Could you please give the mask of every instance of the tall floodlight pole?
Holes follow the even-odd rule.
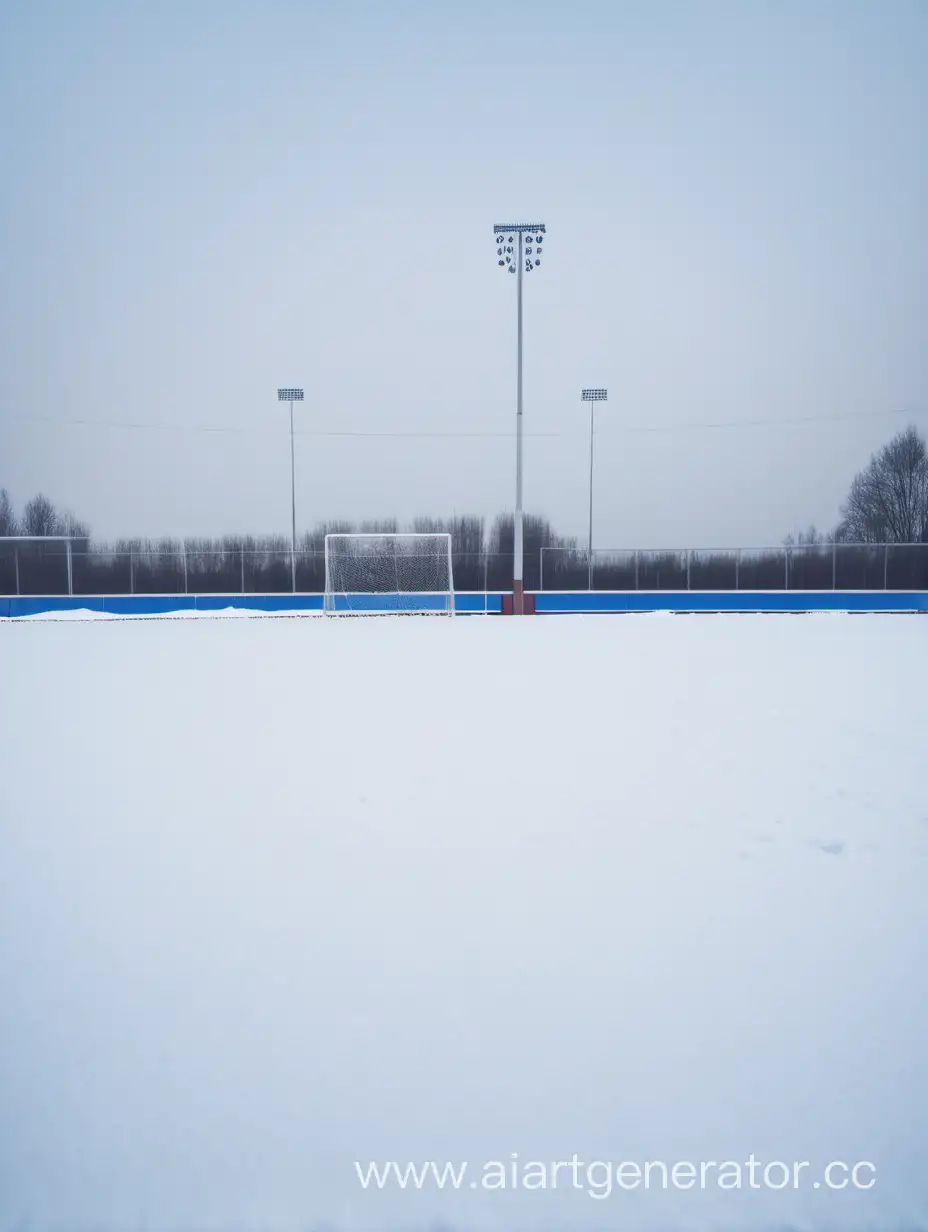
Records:
[[[593,572],[593,480],[594,438],[594,410],[596,401],[607,401],[607,389],[582,389],[581,400],[590,402],[590,459],[589,482],[589,514],[588,537],[588,589],[592,592]]]
[[[497,247],[498,265],[517,276],[517,402],[516,425],[516,496],[514,516],[513,579],[513,613],[522,614],[524,610],[523,560],[523,502],[522,487],[523,409],[522,346],[523,336],[522,281],[524,271],[529,272],[540,264],[545,227],[542,223],[494,225],[494,236]]]
[[[304,400],[304,390],[300,388],[278,388],[278,402],[288,402],[290,406],[290,441],[291,463],[291,510],[292,516],[291,539],[291,576],[292,592],[296,593],[296,530],[295,507],[295,472],[294,449],[294,425],[293,402]]]

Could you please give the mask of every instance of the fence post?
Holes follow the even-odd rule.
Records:
[[[832,587],[833,591],[836,590],[836,566],[837,542],[833,540],[832,549]]]
[[[789,591],[790,585],[789,560],[789,554],[790,550],[788,545],[785,548],[785,589]]]
[[[484,570],[483,568],[484,578],[484,601],[485,599],[484,615],[488,614],[488,554],[485,548],[483,554]]]
[[[244,560],[244,546],[242,545],[240,550],[241,556],[241,594],[245,595],[245,583]]]
[[[542,592],[544,588],[543,570],[544,564],[544,546],[540,546],[540,567],[539,588]]]
[[[187,555],[186,550],[186,544],[184,543],[182,547],[182,558],[184,581],[184,594],[188,593]]]
[[[73,577],[71,540],[69,538],[66,542],[67,568],[68,588],[68,595],[73,596]]]
[[[884,586],[884,590],[888,589],[888,567],[889,545],[887,542],[884,546],[884,576],[883,580]]]
[[[16,593],[18,597],[20,594],[20,581],[19,566],[18,547],[14,545],[14,559],[15,577]]]

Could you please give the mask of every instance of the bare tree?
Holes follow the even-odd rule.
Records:
[[[89,541],[90,535],[90,530],[88,525],[76,517],[70,510],[65,510],[58,519],[59,533],[77,540]]]
[[[43,537],[63,534],[62,522],[51,501],[42,494],[38,494],[27,503],[24,510],[22,522],[22,534],[29,536]]]
[[[908,426],[871,458],[869,465],[853,479],[846,503],[842,508],[843,519],[838,536],[846,541],[867,542],[921,543],[928,542],[928,450],[925,442],[914,426]]]
[[[0,489],[0,537],[9,536],[15,536],[19,531],[19,525],[6,489]]]
[[[820,532],[813,524],[807,530],[787,535],[784,541],[785,546],[811,547],[822,546],[829,542],[824,534]]]

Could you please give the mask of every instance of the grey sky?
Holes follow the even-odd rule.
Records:
[[[493,223],[535,217],[548,225],[548,258],[526,284],[526,432],[526,468],[526,503],[569,533],[585,533],[588,435],[581,386],[608,385],[597,442],[597,543],[607,547],[773,542],[810,520],[830,527],[852,474],[886,438],[911,419],[924,430],[928,380],[925,240],[928,7],[919,2],[502,4],[226,2],[152,4],[7,0],[0,8],[0,97],[5,190],[0,205],[0,479],[19,505],[39,488],[89,521],[96,536],[287,531],[290,454],[277,384],[305,385],[298,421],[306,432],[498,432],[475,438],[300,436],[297,443],[298,525],[329,518],[498,511],[514,499],[515,285],[495,266]],[[667,425],[760,420],[767,425],[649,432]]]

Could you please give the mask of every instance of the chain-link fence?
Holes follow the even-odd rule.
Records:
[[[290,550],[234,548],[219,550],[192,548],[178,550],[133,549],[125,551],[93,550],[61,540],[0,540],[0,595],[262,594],[289,593],[293,589]],[[502,553],[452,553],[454,585],[457,591],[485,592],[512,588],[512,557]],[[302,593],[322,593],[325,589],[325,563],[323,550],[297,550],[296,555],[296,591]]]
[[[593,590],[928,590],[928,544],[837,544],[762,548],[637,550],[633,549],[598,549],[593,552],[592,585]],[[291,557],[289,549],[210,549],[94,551],[84,541],[0,539],[0,595],[259,594],[288,593],[292,590]],[[546,547],[524,561],[526,590],[589,590],[590,564],[586,550]],[[512,586],[512,556],[507,553],[452,553],[455,590],[484,592],[509,591]],[[321,594],[325,588],[324,553],[320,550],[296,551],[296,591]]]
[[[540,550],[540,590],[700,590],[928,590],[928,544],[833,544],[727,549],[595,549],[592,554],[592,571],[587,551],[546,546]]]

